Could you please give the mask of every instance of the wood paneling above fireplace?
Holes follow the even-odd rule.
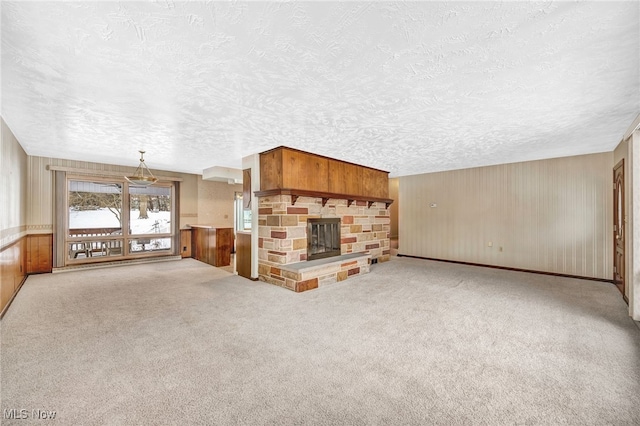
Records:
[[[338,195],[345,200],[350,196],[360,200],[368,197],[375,201],[387,200],[390,204],[388,189],[388,172],[342,161],[285,147],[279,147],[260,154],[260,170],[261,192],[274,190],[309,191],[320,193]]]

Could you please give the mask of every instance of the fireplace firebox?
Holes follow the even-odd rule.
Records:
[[[309,218],[307,221],[307,260],[324,258],[341,255],[341,239],[340,234],[341,226],[341,222],[340,218]]]

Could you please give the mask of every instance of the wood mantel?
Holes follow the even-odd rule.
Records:
[[[292,198],[292,203],[294,206],[299,196],[318,198],[322,199],[323,208],[329,199],[343,199],[348,201],[348,207],[355,201],[367,201],[369,209],[374,202],[385,203],[386,209],[393,203],[393,199],[348,194],[344,194],[325,192],[305,190],[285,188],[279,188],[277,189],[273,189],[255,192],[256,197],[264,197],[278,195],[290,195]]]

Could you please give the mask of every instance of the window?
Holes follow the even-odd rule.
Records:
[[[129,231],[132,236],[140,236],[130,240],[129,248],[132,253],[167,250],[171,250],[171,228],[172,224],[171,215],[172,211],[171,202],[171,187],[155,186],[147,187],[130,187],[129,196],[130,213],[129,218]],[[167,236],[164,238],[157,238],[159,234]]]
[[[243,193],[236,192],[234,198],[234,213],[235,231],[243,231],[251,229],[251,210],[245,209],[243,201]]]
[[[146,256],[174,254],[175,250],[173,241],[178,232],[175,228],[174,183],[158,183],[148,187],[140,187],[134,186],[123,180],[79,177],[69,176],[67,180],[67,203],[65,253],[67,265]]]

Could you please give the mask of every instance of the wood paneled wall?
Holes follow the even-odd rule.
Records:
[[[260,167],[261,191],[276,189],[292,189],[383,198],[388,198],[388,172],[383,171],[338,160],[285,147],[280,147],[260,154]]]
[[[612,280],[612,177],[613,157],[612,152],[579,156],[409,176],[399,178],[399,254],[531,270]]]
[[[27,236],[26,265],[26,271],[28,274],[41,273],[48,273],[52,272],[53,252],[53,234],[33,234]]]
[[[26,257],[27,238],[23,237],[3,249],[0,253],[0,311],[3,315],[8,304],[17,292],[24,281],[26,277]]]
[[[47,273],[52,271],[53,245],[53,239],[52,234],[35,234],[25,236],[4,248],[0,253],[0,312],[4,312],[7,305],[15,295],[26,278],[28,274],[43,273]]]
[[[192,257],[192,229],[181,229],[180,232],[180,248],[179,252],[182,258]]]
[[[30,208],[28,204],[28,156],[13,133],[2,118],[0,118],[0,180],[2,184],[0,199],[0,312],[4,312],[10,301],[20,287],[26,276],[26,261],[28,213]]]
[[[236,271],[240,276],[251,279],[251,255],[252,251],[251,242],[251,232],[238,232],[236,235]]]

